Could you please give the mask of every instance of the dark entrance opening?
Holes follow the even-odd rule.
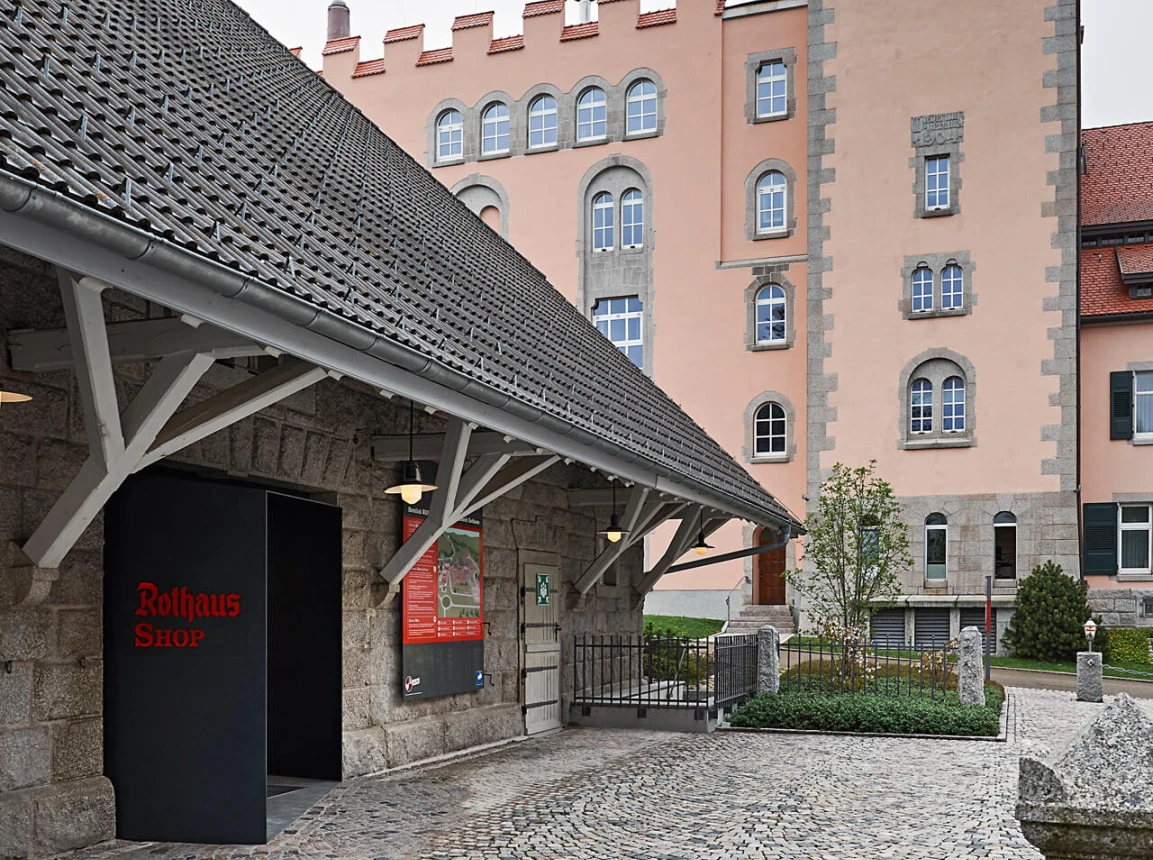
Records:
[[[754,588],[753,601],[754,605],[786,605],[786,586],[784,575],[786,568],[786,550],[781,548],[756,555],[756,574],[754,578]],[[760,528],[755,535],[758,547],[774,541],[773,536]]]
[[[292,789],[268,802],[269,773],[277,784],[315,785],[314,781],[341,778],[341,530],[339,509],[245,484],[211,481],[163,471],[130,478],[105,508],[105,770],[116,790],[118,837],[138,841],[256,844],[266,842],[274,805],[294,796]]]

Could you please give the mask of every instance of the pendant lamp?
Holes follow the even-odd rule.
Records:
[[[616,484],[614,480],[612,486],[613,510],[607,528],[598,533],[603,536],[611,543],[618,543],[624,536],[628,534],[627,530],[621,527],[616,509]]]
[[[414,424],[415,408],[414,403],[410,401],[409,457],[402,467],[401,482],[385,490],[387,494],[399,495],[406,504],[413,505],[419,502],[422,497],[423,493],[435,490],[436,486],[425,481],[419,464],[414,458]]]

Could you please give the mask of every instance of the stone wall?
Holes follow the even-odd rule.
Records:
[[[639,579],[642,556],[639,546],[620,563],[617,587],[600,586],[580,602],[565,592],[598,550],[592,512],[568,512],[565,488],[577,480],[587,484],[594,476],[576,466],[558,466],[485,509],[486,686],[475,693],[403,704],[400,697],[400,601],[378,609],[386,590],[376,572],[395,551],[400,539],[400,502],[385,493],[396,467],[371,460],[371,435],[407,432],[408,411],[354,382],[327,380],[180,452],[171,461],[199,472],[232,476],[300,490],[343,509],[343,678],[345,777],[369,773],[462,748],[523,734],[519,578],[524,561],[556,563],[566,586],[556,588],[557,598],[571,600],[575,607],[562,610],[562,647],[573,632],[639,632],[640,612],[632,608],[629,584]],[[0,377],[35,398],[30,403],[5,406],[0,416],[0,557],[0,858],[48,856],[112,837],[115,818],[112,786],[103,775],[102,700],[102,520],[99,515],[63,562],[47,599],[37,606],[12,608],[12,547],[26,540],[76,473],[88,452],[82,405],[70,370],[34,375],[10,371],[5,333],[16,328],[62,328],[64,320],[54,272],[41,262],[0,249]],[[256,373],[244,360],[212,367],[189,398],[199,401]],[[104,295],[108,320],[127,320],[164,315],[164,310],[131,296],[111,290]],[[116,368],[122,407],[147,377],[147,367]],[[417,432],[442,431],[443,419],[420,412]]]
[[[1153,598],[1153,589],[1091,589],[1088,593],[1088,602],[1090,609],[1095,615],[1100,614],[1103,626],[1132,628],[1153,626],[1153,615],[1145,616],[1143,612],[1143,603],[1145,599]]]

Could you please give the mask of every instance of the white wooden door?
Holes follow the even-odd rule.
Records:
[[[533,734],[561,727],[560,678],[559,594],[555,592],[559,584],[559,570],[554,567],[529,564],[524,567],[524,644],[525,712],[526,734]]]

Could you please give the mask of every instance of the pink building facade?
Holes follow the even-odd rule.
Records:
[[[1079,576],[1077,409],[1077,8],[1075,0],[979,1],[928,10],[914,0],[849,5],[832,0],[682,1],[672,10],[642,13],[637,0],[600,0],[594,21],[567,24],[562,0],[527,3],[523,35],[494,39],[491,13],[457,18],[450,48],[424,50],[422,26],[388,32],[381,48],[349,33],[347,7],[339,0],[331,12],[323,75],[513,244],[788,507],[802,516],[832,464],[876,462],[907,510],[916,563],[903,579],[901,601],[877,618],[884,631],[912,640],[952,634],[982,615],[988,576],[1001,629],[1008,622],[1018,581],[1048,558]],[[666,575],[650,597],[650,610],[722,616],[727,594],[737,603],[798,604],[778,572],[803,564],[796,542],[783,552]],[[750,547],[760,536],[735,526],[714,535],[719,551]]]

